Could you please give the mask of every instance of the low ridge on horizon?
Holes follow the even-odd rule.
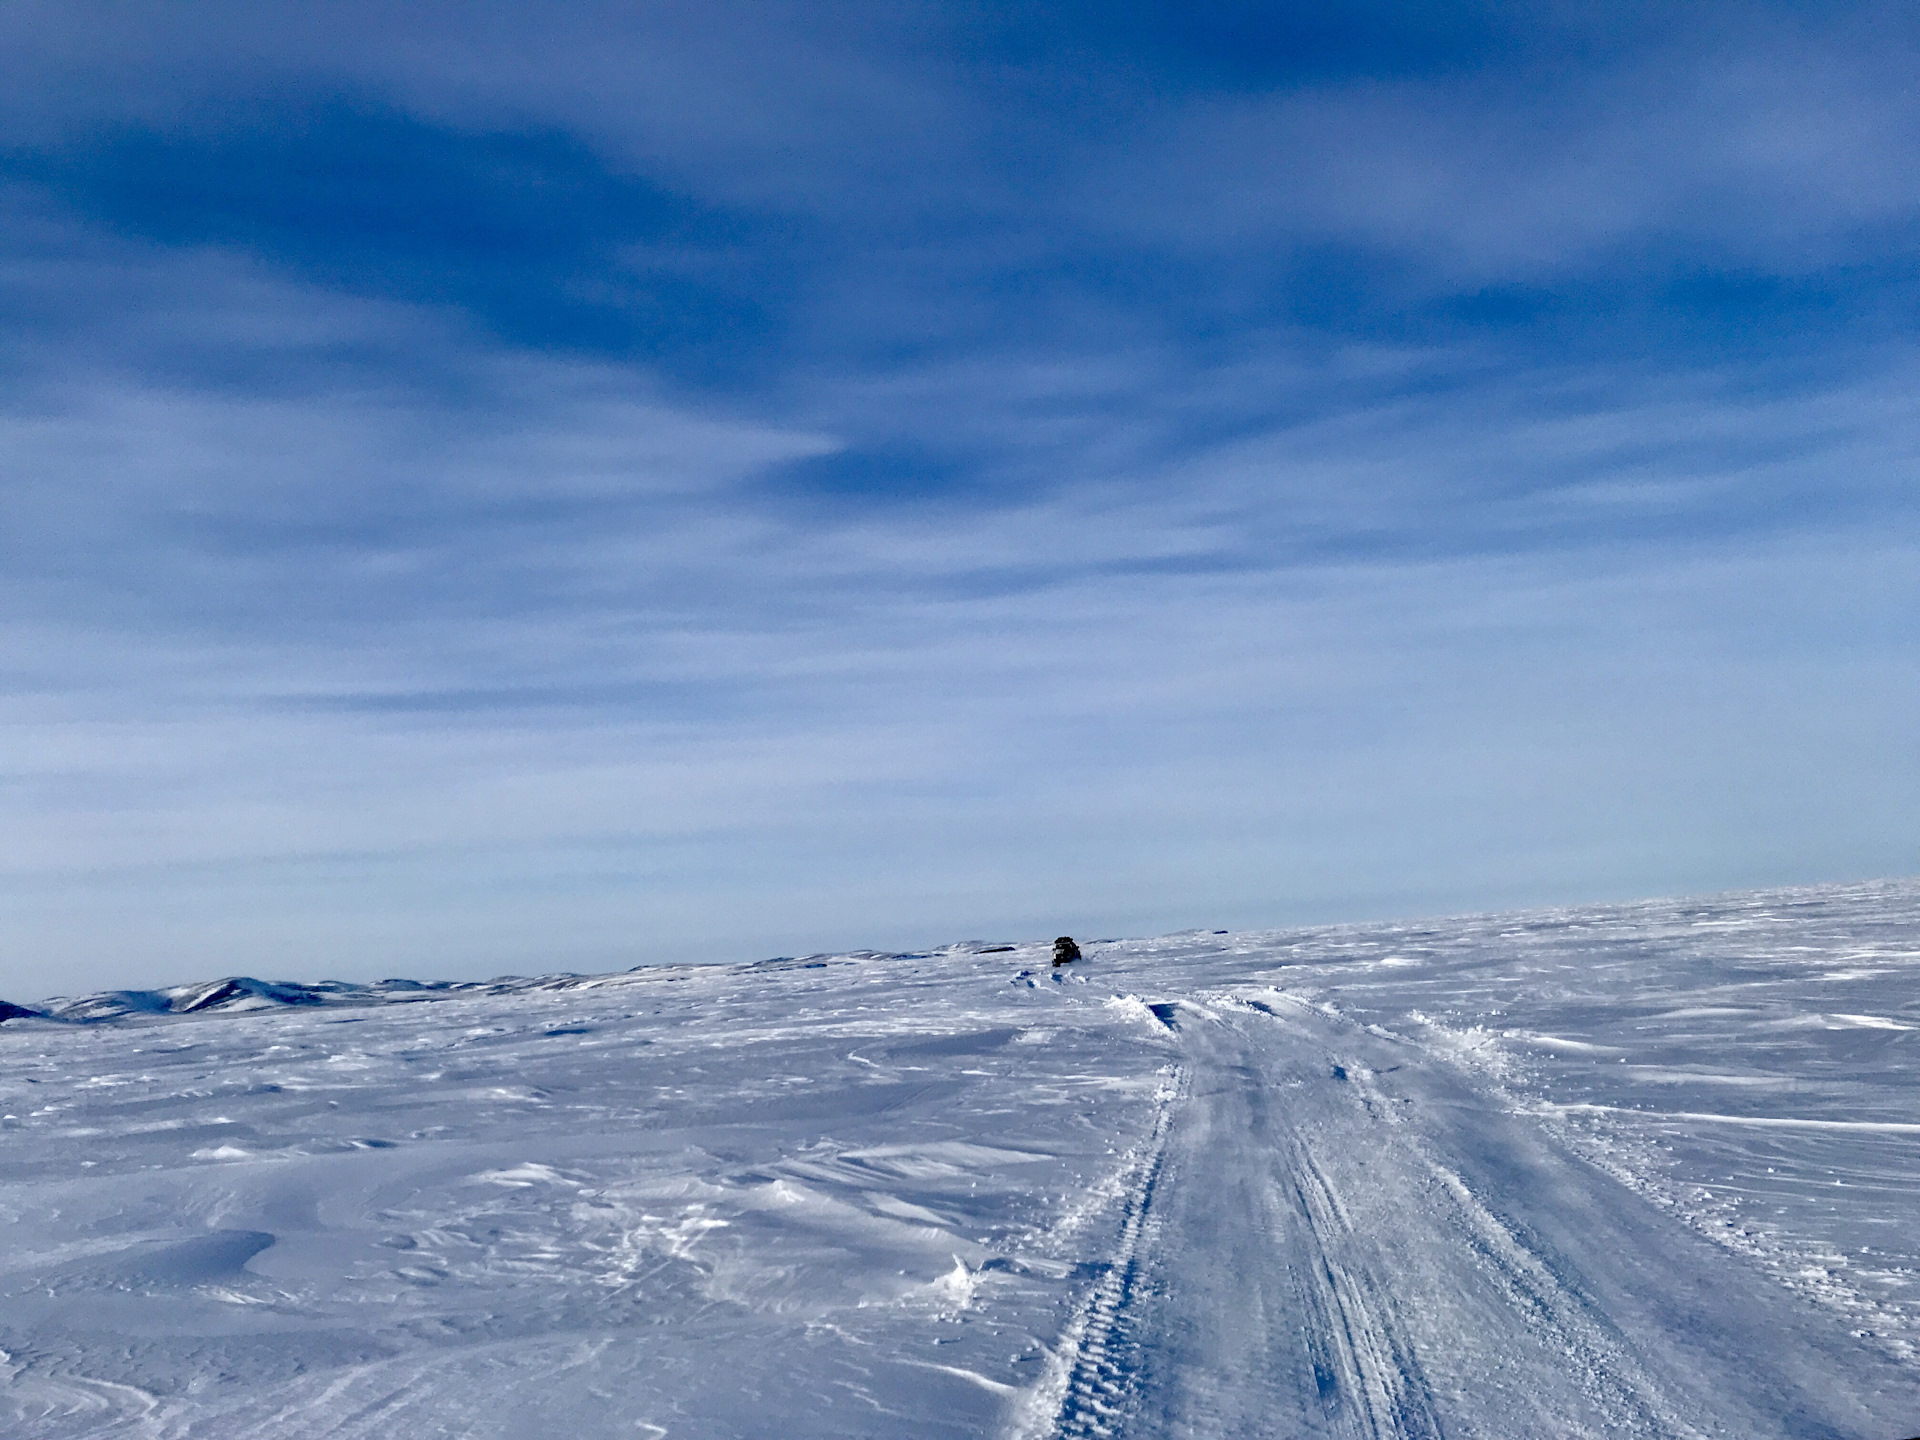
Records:
[[[742,968],[748,970],[840,960],[929,958],[936,955],[1048,949],[1054,942],[1045,940],[993,941],[969,939],[909,952],[861,948],[743,960],[641,962],[625,969],[591,972],[560,971],[470,979],[388,977],[377,981],[261,979],[243,974],[144,988],[122,987],[72,996],[48,996],[26,1006],[0,1000],[0,1020],[35,1018],[88,1022],[151,1015],[241,1011],[318,1004],[349,1004],[357,999],[424,1000],[435,996],[566,988],[640,973],[681,969]],[[1562,919],[1674,908],[1710,908],[1733,901],[1764,903],[1920,888],[1920,876],[1890,876],[1871,879],[1598,902],[1236,930],[1193,927],[1153,936],[1113,936],[1087,940],[1085,944],[1149,943],[1203,935],[1270,942],[1286,936],[1315,936],[1331,932],[1432,931],[1494,921],[1547,917]]]

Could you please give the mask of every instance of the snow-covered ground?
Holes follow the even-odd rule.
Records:
[[[1920,1425],[1920,883],[1902,882],[1436,922],[1092,943],[1083,962],[1054,972],[1045,946],[861,955],[472,986],[214,986],[58,1003],[0,1026],[0,1435],[12,1436],[375,1437],[821,1436],[1909,1436]]]

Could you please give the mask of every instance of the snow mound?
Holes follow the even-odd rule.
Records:
[[[136,1018],[273,1011],[320,1006],[373,1006],[417,1003],[460,998],[548,994],[636,986],[684,979],[703,972],[760,973],[826,969],[830,965],[931,959],[930,954],[862,950],[840,954],[785,957],[727,966],[646,966],[608,974],[555,973],[532,977],[502,976],[485,981],[422,981],[395,977],[369,983],[268,981],[242,975],[152,990],[117,990],[76,997],[52,997],[37,1010],[0,1003],[0,1019],[34,1017],[86,1024],[108,1023]],[[970,948],[954,947],[954,953],[974,953]]]

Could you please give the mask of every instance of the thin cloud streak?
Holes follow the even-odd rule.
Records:
[[[1810,835],[1836,833],[1815,858],[1836,871],[1884,867],[1871,834],[1891,834],[1917,778],[1911,764],[1861,769],[1859,757],[1898,755],[1920,680],[1887,672],[1883,657],[1913,642],[1915,554],[1846,540],[1823,549],[1779,548],[1663,572],[1566,575],[1561,564],[1505,561],[1342,571],[1286,596],[1245,578],[1146,590],[1128,605],[1095,588],[1066,593],[1040,614],[1005,603],[922,617],[918,651],[833,650],[830,636],[803,636],[811,661],[783,675],[766,663],[774,637],[723,638],[709,664],[739,666],[772,704],[726,725],[645,720],[644,707],[551,713],[319,712],[236,705],[201,720],[74,723],[71,699],[54,725],[11,725],[46,809],[14,791],[33,849],[9,854],[7,888],[24,936],[61,932],[73,963],[125,975],[119,925],[73,915],[70,898],[146,894],[175,915],[163,949],[202,962],[232,906],[254,915],[252,940],[311,969],[357,972],[386,963],[348,944],[354,927],[400,926],[422,895],[512,920],[513,896],[546,887],[575,907],[539,950],[543,967],[753,953],[787,944],[930,943],[942,933],[1043,922],[1051,907],[1123,927],[1166,928],[1181,919],[1249,923],[1247,894],[1286,893],[1282,919],[1552,898],[1574,885],[1589,893],[1768,879],[1807,863]],[[445,974],[518,965],[513,949],[459,921],[467,951],[414,935]],[[1851,616],[1868,608],[1886,616],[1881,635],[1858,634]]]
[[[447,507],[419,549],[388,536],[276,534],[244,462],[205,468],[187,498],[211,523],[175,532],[173,560],[156,566],[151,521],[80,535],[42,561],[94,607],[82,630],[43,621],[10,631],[13,844],[0,860],[25,945],[61,943],[104,981],[156,963],[244,965],[250,943],[331,974],[389,967],[378,934],[446,973],[513,967],[534,913],[551,915],[542,966],[858,943],[847,914],[903,945],[1046,917],[1050,902],[1127,929],[1256,916],[1245,896],[1284,889],[1261,913],[1303,919],[1435,904],[1492,903],[1795,874],[1773,840],[1784,823],[1832,832],[1816,863],[1849,874],[1897,865],[1900,852],[1860,839],[1917,777],[1835,770],[1836,757],[1895,746],[1916,685],[1884,662],[1914,641],[1913,548],[1867,537],[1835,502],[1823,535],[1778,524],[1780,493],[1806,493],[1840,470],[1871,501],[1911,465],[1911,389],[1898,374],[1849,391],[1766,402],[1644,397],[1621,411],[1489,424],[1439,403],[1348,417],[1188,459],[1176,473],[1103,476],[991,509],[935,504],[831,513],[754,492],[755,467],[832,442],[622,406],[531,407],[537,426],[504,438],[504,477],[545,476],[562,519],[543,527],[496,505],[472,450],[411,444],[450,428],[444,415],[372,423],[351,395],[262,419],[250,398],[123,408],[119,433],[90,407],[68,421],[89,452],[18,429],[8,450],[49,480],[97,468],[116,477],[115,523],[143,496],[177,500],[182,424],[209,456],[247,457],[266,432],[314,464],[273,469],[270,516],[322,512],[335,475],[394,478]],[[102,892],[151,898],[168,940],[123,960],[124,913],[93,908]],[[607,509],[601,458],[668,454],[669,484],[633,466],[641,504]],[[1773,489],[1748,519],[1683,544],[1659,539],[1676,511],[1727,517],[1757,483]],[[500,919],[434,930],[447,905]],[[526,365],[516,390],[571,383]],[[1536,475],[1474,496],[1475,476]],[[567,458],[584,454],[590,483],[568,485]],[[251,533],[235,553],[221,506]],[[242,944],[225,911],[256,916]]]
[[[1912,868],[1916,412],[1913,25],[1893,8],[1563,13],[1180,11],[1164,8],[521,6],[472,7],[15,6],[0,17],[0,714],[0,885],[13,915],[0,992],[45,990],[50,970],[121,984],[231,970],[465,974],[1011,934],[1248,924],[1857,876]]]

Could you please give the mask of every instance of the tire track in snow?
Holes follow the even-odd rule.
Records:
[[[1118,1247],[1063,1344],[1051,1422],[1024,1432],[1065,1440],[1091,1437],[1321,1436],[1336,1440],[1440,1440],[1440,1436],[1681,1437],[1705,1433],[1665,1392],[1658,1367],[1616,1329],[1581,1286],[1579,1267],[1482,1203],[1459,1171],[1433,1157],[1459,1143],[1482,1155],[1505,1118],[1465,1106],[1415,1063],[1399,1077],[1427,1109],[1411,1124],[1406,1093],[1387,1094],[1376,1082],[1415,1057],[1324,1013],[1179,1003],[1144,1006],[1185,1053],[1176,1100],[1165,1104],[1132,1181]]]
[[[1442,1435],[1422,1369],[1400,1323],[1390,1292],[1377,1277],[1351,1263],[1355,1227],[1339,1197],[1304,1145],[1294,1144],[1290,1158],[1294,1195],[1305,1221],[1310,1260],[1311,1304],[1315,1319],[1302,1332],[1322,1410],[1331,1427],[1373,1440],[1391,1437],[1424,1440]]]
[[[1453,1168],[1434,1157],[1429,1124],[1406,1124],[1376,1083],[1380,1074],[1402,1070],[1400,1062],[1374,1069],[1385,1057],[1380,1036],[1350,1032],[1347,1022],[1306,1010],[1292,1026],[1284,1012],[1256,1005],[1314,1051],[1325,1049],[1333,1085],[1316,1087],[1324,1103],[1306,1108],[1292,1132],[1287,1166],[1308,1225],[1327,1300],[1322,1337],[1309,1337],[1309,1349],[1328,1352],[1349,1381],[1355,1416],[1332,1433],[1420,1440],[1452,1431],[1485,1432],[1488,1409],[1456,1399],[1444,1422],[1420,1355],[1451,1362],[1452,1389],[1474,1395],[1474,1381],[1504,1367],[1512,1391],[1501,1424],[1548,1425],[1556,1435],[1676,1439],[1701,1435],[1651,1377],[1647,1363],[1587,1295],[1567,1261],[1500,1218]],[[1416,1313],[1444,1314],[1455,1307],[1478,1318],[1478,1364],[1445,1354],[1434,1325],[1412,1326]]]
[[[1275,1106],[1266,1075],[1246,1062],[1246,1035],[1206,1007],[1186,1003],[1140,1006],[1179,1040],[1188,1054],[1136,1167],[1116,1250],[1058,1350],[1060,1368],[1049,1420],[1017,1432],[1055,1440],[1154,1435],[1319,1434],[1361,1440],[1429,1440],[1442,1434],[1427,1385],[1388,1288],[1360,1262],[1361,1241],[1337,1190]],[[1188,1307],[1228,1316],[1240,1345],[1229,1356],[1212,1335],[1195,1336]]]
[[[87,1425],[94,1433],[152,1437],[158,1435],[159,1398],[136,1386],[96,1378],[56,1365],[38,1369],[18,1362],[16,1357],[0,1350],[0,1376],[5,1380],[0,1417],[10,1411],[23,1427],[18,1434],[32,1433],[26,1426],[42,1429],[54,1422]]]
[[[1288,1156],[1279,1165],[1311,1220],[1312,1250],[1327,1261],[1307,1339],[1310,1358],[1350,1359],[1365,1413],[1292,1432],[1346,1435],[1555,1436],[1565,1440],[1696,1440],[1709,1434],[1830,1439],[1875,1432],[1862,1424],[1882,1399],[1848,1392],[1821,1358],[1838,1340],[1771,1304],[1763,1285],[1623,1190],[1497,1097],[1480,1094],[1415,1044],[1311,1007],[1257,1007],[1276,1020],[1269,1036],[1248,1036],[1276,1083],[1294,1086]],[[1796,1336],[1782,1358],[1778,1331],[1787,1326]]]
[[[1188,1184],[1162,1204],[1168,1221],[1151,1282],[1161,1346],[1135,1431],[1140,1436],[1324,1436],[1350,1440],[1435,1440],[1444,1433],[1398,1287],[1364,1219],[1353,1213],[1349,1180],[1325,1161],[1366,1142],[1348,1128],[1356,1117],[1369,1124],[1337,1065],[1319,1065],[1310,1057],[1319,1047],[1275,1047],[1269,1026],[1229,1009],[1190,1006],[1207,1018],[1184,1033],[1199,1099],[1178,1121],[1170,1145],[1170,1167]],[[1330,1132],[1318,1126],[1331,1108],[1346,1123]]]
[[[1174,1072],[1126,1191],[1127,1198],[1117,1244],[1100,1278],[1069,1328],[1056,1355],[1056,1379],[1043,1387],[1042,1422],[1036,1432],[1053,1440],[1085,1440],[1122,1435],[1133,1380],[1138,1372],[1139,1335],[1135,1320],[1145,1262],[1156,1226],[1153,1203],[1164,1176],[1168,1136],[1177,1110],[1187,1097],[1189,1074],[1183,1066]],[[1022,1426],[1015,1435],[1037,1433]]]
[[[1703,1435],[1649,1377],[1649,1367],[1579,1286],[1560,1258],[1538,1250],[1476,1197],[1458,1173],[1423,1153],[1425,1147],[1408,1136],[1372,1148],[1374,1158],[1404,1165],[1401,1178],[1428,1182],[1394,1197],[1407,1236],[1418,1236],[1441,1263],[1422,1273],[1369,1242],[1369,1224],[1353,1217],[1302,1136],[1290,1161],[1299,1202],[1310,1227],[1319,1301],[1305,1339],[1317,1380],[1330,1401],[1345,1397],[1352,1415],[1328,1405],[1329,1434],[1425,1440],[1458,1430],[1481,1431],[1470,1415],[1456,1413],[1444,1422],[1408,1319],[1410,1310],[1438,1310],[1472,1296],[1489,1302],[1497,1323],[1483,1334],[1506,1337],[1505,1363],[1536,1378],[1525,1406],[1534,1423],[1551,1423],[1556,1435],[1679,1440]],[[1430,1355],[1435,1348],[1431,1325],[1422,1338]]]

